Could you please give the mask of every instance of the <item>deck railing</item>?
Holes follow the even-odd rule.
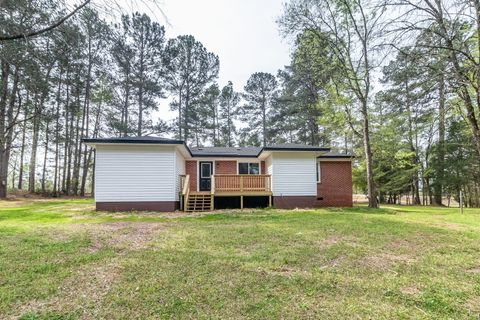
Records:
[[[271,175],[227,175],[229,174],[222,175],[217,174],[212,177],[212,189],[215,190],[215,193],[228,192],[255,192],[253,191],[270,192],[271,190]]]

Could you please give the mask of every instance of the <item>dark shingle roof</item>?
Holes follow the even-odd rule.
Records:
[[[258,157],[262,151],[329,151],[329,148],[299,144],[276,144],[263,147],[187,147],[188,150],[193,157]],[[87,143],[100,143],[123,144],[127,143],[136,144],[164,144],[185,145],[185,141],[160,137],[146,136],[141,137],[128,137],[106,138],[83,139],[82,142]]]
[[[101,138],[83,139],[82,141],[85,143],[130,143],[153,144],[184,144],[184,141],[160,137],[146,136],[140,137],[130,137],[108,138]]]
[[[318,158],[353,158],[355,157],[351,154],[343,153],[327,153],[319,156]]]
[[[286,143],[288,144],[276,144],[267,146],[263,148],[263,150],[268,151],[330,151],[330,148],[300,144]]]
[[[262,149],[261,147],[189,147],[192,156],[197,157],[208,157],[212,156],[212,157],[216,156],[227,157],[255,157],[259,154]]]

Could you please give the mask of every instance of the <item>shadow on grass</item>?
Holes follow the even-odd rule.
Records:
[[[60,222],[68,220],[73,213],[71,210],[76,203],[72,203],[72,201],[51,201],[47,202],[37,202],[17,207],[0,208],[0,221],[15,222],[41,222],[45,223],[52,222]],[[80,205],[86,202],[77,203],[77,204]]]
[[[366,206],[353,206],[355,207],[343,208],[327,208],[326,210],[330,212],[336,212],[334,213],[342,212],[349,213],[370,214],[379,214],[394,215],[399,213],[399,211],[395,209],[389,208],[375,208],[377,209],[370,208]]]
[[[186,219],[191,220],[191,219],[207,221],[228,220],[232,220],[243,219],[247,220],[251,219],[270,220],[275,220],[290,219],[295,216],[299,217],[303,217],[323,215],[331,213],[340,214],[344,213],[347,214],[361,214],[384,215],[395,215],[399,211],[389,208],[372,209],[367,207],[359,206],[360,207],[342,208],[327,208],[311,209],[289,210],[263,209],[256,209],[245,211],[234,210],[208,214],[198,217],[186,217],[181,219]]]

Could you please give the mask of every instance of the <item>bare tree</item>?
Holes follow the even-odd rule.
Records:
[[[353,130],[362,139],[366,166],[369,207],[376,208],[378,204],[373,172],[373,157],[370,139],[370,120],[369,111],[371,100],[373,71],[377,66],[375,62],[375,53],[379,47],[380,34],[383,15],[385,11],[385,7],[370,2],[366,4],[361,0],[293,0],[284,7],[284,14],[278,21],[285,35],[296,34],[305,30],[309,30],[318,36],[319,40],[324,41],[338,61],[343,77],[338,84],[353,94],[358,104],[358,108],[347,108],[346,112],[351,122],[352,130],[354,125],[352,117],[359,113],[361,120],[361,130]]]
[[[470,128],[477,153],[480,161],[480,48],[480,40],[478,36],[471,36],[480,32],[480,0],[455,0],[451,1],[441,0],[399,0],[393,4],[396,8],[401,7],[405,8],[400,16],[394,20],[394,30],[401,35],[410,37],[414,34],[431,33],[442,40],[435,43],[425,44],[425,47],[445,50],[448,54],[448,58],[453,74],[452,86],[462,102],[461,110]]]
[[[25,40],[29,38],[41,35],[54,29],[58,27],[74,15],[88,4],[92,0],[86,0],[74,9],[69,13],[60,18],[56,21],[44,27],[37,30],[26,30],[22,32],[13,34],[4,34],[0,35],[0,42],[16,40],[21,39]]]

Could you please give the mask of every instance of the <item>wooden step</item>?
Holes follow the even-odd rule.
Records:
[[[198,194],[190,194],[190,195],[187,202],[185,210],[187,212],[199,212],[210,211],[211,209],[211,201],[212,197],[211,194],[204,193],[200,193]]]

